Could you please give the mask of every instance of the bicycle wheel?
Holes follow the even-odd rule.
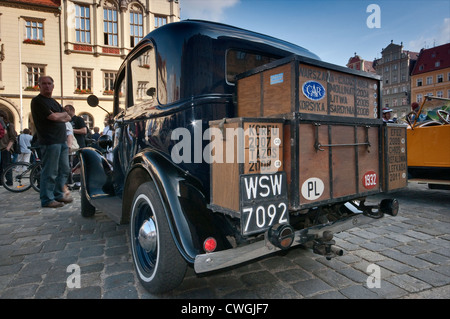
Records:
[[[14,192],[23,192],[27,190],[31,187],[30,179],[30,175],[32,167],[32,165],[26,162],[17,162],[9,165],[3,172],[1,178],[3,186],[9,191]]]
[[[31,170],[30,177],[31,187],[38,192],[40,192],[40,179],[42,168],[42,162],[39,162],[33,166]]]

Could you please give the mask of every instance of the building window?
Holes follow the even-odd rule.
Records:
[[[437,91],[437,92],[436,96],[440,98],[443,98],[443,91]]]
[[[431,85],[432,83],[432,77],[430,76],[429,75],[426,79],[426,83],[427,85]]]
[[[75,93],[81,94],[85,94],[93,92],[92,91],[92,71],[90,70],[83,70],[79,69],[81,70],[75,70]]]
[[[42,21],[34,20],[25,20],[26,36],[26,40],[30,40],[39,41],[43,42],[44,38],[42,37],[44,36],[43,23]]]
[[[138,82],[137,88],[136,97],[137,100],[141,100],[145,98],[146,98],[147,92],[147,88],[148,82],[146,81],[144,82]]]
[[[104,94],[107,95],[112,95],[114,90],[115,72],[104,72]]]
[[[38,91],[39,89],[38,83],[39,77],[44,75],[45,73],[45,67],[43,66],[29,65],[27,67],[27,85],[25,90],[31,90]]]
[[[437,74],[437,83],[442,83],[443,81],[443,74],[439,74],[438,76]]]
[[[416,102],[421,103],[423,99],[423,98],[422,94],[417,94],[416,98]]]
[[[417,87],[421,87],[422,85],[422,78],[416,80]]]
[[[436,61],[435,63],[435,67],[440,67],[440,61]]]
[[[76,4],[75,7],[75,24],[76,42],[83,43],[91,43],[90,28],[90,10],[88,6],[83,6]]]
[[[118,46],[118,33],[117,14],[117,10],[114,8],[104,8],[104,43],[105,45],[114,46]]]
[[[143,38],[143,17],[142,13],[138,12],[130,12],[130,46],[133,47]]]
[[[167,24],[167,17],[165,16],[156,16],[155,14],[155,28],[161,27],[162,26],[166,24]]]
[[[137,60],[138,62],[138,66],[142,68],[150,68],[149,56],[149,52],[145,52],[138,56]]]
[[[392,101],[392,106],[396,107],[398,103],[396,98],[395,97]]]

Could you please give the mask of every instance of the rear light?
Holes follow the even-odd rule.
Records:
[[[203,248],[205,252],[209,253],[213,252],[217,248],[217,244],[216,240],[212,237],[210,237],[206,239],[203,244]]]

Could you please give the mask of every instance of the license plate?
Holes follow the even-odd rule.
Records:
[[[285,224],[289,223],[287,204],[287,202],[276,202],[274,203],[265,203],[257,206],[249,207],[243,207],[241,213],[241,219],[242,235],[249,235],[259,233],[264,231],[276,224]]]
[[[248,174],[240,176],[240,202],[241,224],[241,233],[244,235],[256,234],[264,231],[276,224],[285,224],[289,223],[286,174],[282,171],[274,174]]]

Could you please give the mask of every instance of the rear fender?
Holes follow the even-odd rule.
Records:
[[[157,152],[149,151],[139,154],[134,158],[125,181],[123,197],[123,214],[122,219],[125,223],[130,221],[130,217],[133,197],[138,187],[143,183],[153,181],[157,187],[159,195],[162,201],[172,235],[180,252],[187,262],[193,263],[198,253],[203,253],[202,249],[203,241],[210,236],[216,238],[219,248],[231,248],[219,226],[221,217],[207,209],[205,196],[200,183],[193,177],[187,174],[165,157]]]

